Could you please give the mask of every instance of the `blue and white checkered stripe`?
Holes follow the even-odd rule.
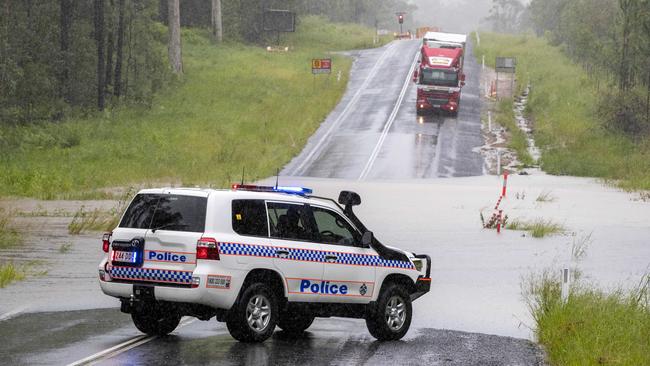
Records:
[[[333,262],[326,262],[326,256],[329,255],[337,256],[337,260],[333,263],[339,264],[367,266],[386,267],[392,267],[408,269],[414,269],[412,263],[408,262],[393,260],[385,260],[375,255],[360,254],[352,253],[330,252],[315,250],[295,248],[278,248],[262,245],[253,245],[223,242],[219,244],[220,253],[226,255],[256,256],[260,257],[279,258],[276,250],[281,249],[290,252],[287,256],[282,259],[305,261],[332,263]]]
[[[124,267],[113,267],[110,272],[110,276],[118,279],[135,280],[148,281],[172,283],[189,284],[191,283],[192,276],[192,272],[188,271],[180,271],[144,268]]]
[[[268,246],[260,245],[246,245],[235,243],[228,243],[220,242],[218,244],[220,253],[226,255],[256,256],[263,257],[276,257],[276,248]]]
[[[304,249],[288,248],[289,254],[287,259],[305,261],[320,262],[324,262],[326,253],[322,251],[314,250]]]
[[[399,268],[412,269],[413,267],[412,263],[408,262],[401,261],[395,260],[386,260],[374,255],[369,255],[352,253],[330,252],[325,253],[327,254],[334,255],[338,257],[336,263],[340,264],[359,265],[367,266],[386,267],[395,267]]]

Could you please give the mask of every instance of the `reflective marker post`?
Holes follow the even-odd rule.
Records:
[[[562,269],[562,274],[561,295],[561,299],[563,303],[566,303],[568,299],[569,293],[569,287],[570,275],[569,268],[566,268]]]
[[[500,175],[501,173],[501,149],[499,148],[497,148],[496,153],[497,162],[497,166],[496,171],[497,175]]]

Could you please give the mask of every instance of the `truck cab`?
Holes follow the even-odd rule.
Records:
[[[419,60],[419,66],[414,75],[414,81],[417,85],[417,92],[416,109],[418,113],[430,110],[443,110],[452,114],[456,115],[458,111],[460,100],[461,89],[464,84],[465,77],[462,66],[463,58],[463,52],[462,48],[431,48],[424,44],[421,50],[421,56]]]

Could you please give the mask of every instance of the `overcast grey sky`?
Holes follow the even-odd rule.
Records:
[[[418,10],[413,15],[416,26],[436,26],[441,27],[443,31],[450,32],[467,33],[476,29],[479,25],[481,20],[489,15],[489,10],[493,0],[412,0],[411,2],[418,6]]]

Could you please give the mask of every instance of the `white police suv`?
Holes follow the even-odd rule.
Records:
[[[311,190],[303,188],[233,185],[232,190],[170,188],[141,190],[130,203],[117,228],[103,236],[103,250],[109,254],[99,265],[99,282],[104,293],[121,299],[121,311],[130,313],[136,328],[147,334],[163,335],[174,331],[182,316],[193,316],[205,321],[214,317],[226,323],[232,336],[240,341],[259,342],[269,338],[277,325],[288,334],[300,334],[311,325],[315,317],[348,317],[365,319],[370,333],[379,340],[398,340],[408,332],[412,315],[411,302],[430,290],[431,259],[426,255],[418,255],[382,245],[353,213],[352,207],[361,203],[359,194],[342,190],[338,202],[325,198],[313,196]]]

